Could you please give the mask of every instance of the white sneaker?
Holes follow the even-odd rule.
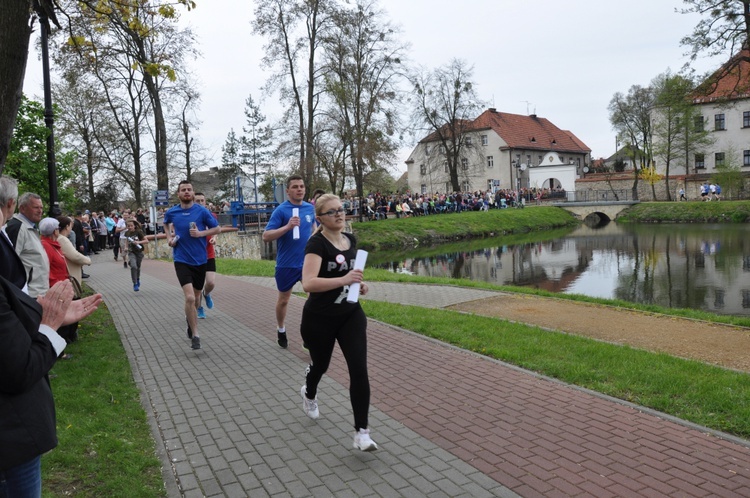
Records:
[[[319,416],[317,397],[312,400],[308,399],[306,393],[306,385],[303,385],[300,392],[303,400],[303,409],[305,413],[309,418],[313,419],[317,419]]]
[[[368,429],[361,429],[355,434],[353,442],[353,447],[362,451],[374,451],[378,449],[377,445],[370,437]]]

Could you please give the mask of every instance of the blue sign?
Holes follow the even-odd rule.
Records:
[[[154,206],[169,206],[169,194],[168,190],[152,190],[153,196]]]

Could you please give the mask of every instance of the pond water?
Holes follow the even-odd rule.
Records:
[[[525,286],[563,293],[572,293],[675,308],[694,308],[721,314],[750,316],[750,224],[691,224],[621,225],[610,223],[602,228],[580,227],[550,239],[548,234],[540,234],[540,241],[520,244],[503,243],[503,239],[488,239],[470,244],[446,246],[443,252],[439,246],[380,262],[371,257],[370,265],[418,275],[463,278],[485,281],[500,285]]]

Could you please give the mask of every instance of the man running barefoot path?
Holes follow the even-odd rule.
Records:
[[[217,234],[221,231],[217,221],[207,209],[194,202],[194,192],[191,183],[187,181],[180,181],[177,194],[180,204],[169,209],[164,216],[164,228],[169,246],[173,248],[173,256],[176,275],[184,293],[185,301],[185,312],[187,323],[187,336],[192,341],[191,346],[193,350],[202,349],[197,324],[197,307],[205,281],[207,263],[206,238]]]
[[[288,200],[282,203],[274,210],[262,236],[263,242],[277,241],[277,252],[275,274],[278,296],[275,310],[277,322],[277,343],[282,348],[287,348],[288,343],[285,326],[285,319],[289,301],[294,285],[301,280],[305,246],[315,226],[315,214],[313,205],[303,200],[306,192],[304,181],[300,175],[292,175],[286,181],[286,191]],[[297,238],[295,238],[295,227],[299,228]],[[294,209],[298,209],[298,215],[294,216]]]

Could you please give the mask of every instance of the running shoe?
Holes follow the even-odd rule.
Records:
[[[368,429],[360,429],[354,436],[353,444],[353,448],[368,452],[370,451],[374,451],[378,449],[377,445],[370,437]]]
[[[204,293],[203,296],[205,300],[206,307],[209,309],[211,309],[214,307],[214,303],[212,298],[210,294],[211,293],[207,294]]]
[[[313,419],[317,419],[319,416],[319,412],[317,398],[311,400],[307,398],[306,391],[306,385],[303,385],[300,391],[303,401],[303,409],[305,413],[309,418]]]
[[[205,319],[206,317],[205,311],[203,307],[202,306],[197,308],[197,318],[201,319]]]
[[[288,343],[287,336],[286,332],[279,332],[277,329],[277,342],[279,346],[283,349],[285,349],[288,347]]]
[[[202,349],[201,348],[201,346],[200,337],[192,337],[192,340],[191,349],[196,350]]]

